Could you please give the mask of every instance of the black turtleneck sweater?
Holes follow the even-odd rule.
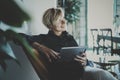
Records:
[[[49,48],[50,48],[57,52],[60,52],[60,49],[63,47],[69,47],[78,46],[78,45],[73,37],[73,35],[72,37],[69,33],[68,35],[68,32],[64,31],[61,36],[57,36],[52,32],[54,31],[49,31],[48,34],[42,34],[38,35],[28,36],[26,34],[26,38],[29,43],[32,44],[33,42],[37,42],[46,46]]]
[[[43,45],[44,45],[49,48],[52,49],[57,52],[60,52],[60,49],[63,47],[69,47],[78,46],[77,42],[75,40],[72,35],[68,34],[68,32],[64,31],[61,36],[56,36],[53,31],[49,31],[48,34],[33,35],[31,36],[23,34],[22,35],[26,38],[30,45],[32,45],[33,42],[37,42]],[[52,63],[53,64],[48,65],[48,69],[50,73],[50,77],[52,77],[50,80],[79,80],[80,75],[84,74],[83,73],[83,69],[80,69],[80,65],[76,62],[75,63],[73,62],[74,63],[70,62],[71,63],[67,64],[67,66],[64,66],[64,63],[59,63],[56,61]],[[77,79],[72,79],[74,78],[79,78]],[[89,65],[88,61],[87,64],[88,65]],[[58,78],[59,76],[59,79]]]

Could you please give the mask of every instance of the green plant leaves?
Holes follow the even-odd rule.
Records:
[[[8,41],[12,41],[16,43],[20,44],[20,46],[22,46],[27,54],[31,56],[35,59],[36,59],[36,57],[31,48],[27,42],[22,36],[15,32],[11,30],[4,31],[0,30],[0,65],[3,69],[5,71],[7,67],[6,62],[5,64],[5,60],[9,60],[9,59],[13,60],[20,65],[20,64],[16,57],[15,57],[11,47],[8,42]]]
[[[80,4],[80,1],[76,0],[65,0],[65,6],[64,4],[65,13],[65,17],[69,23],[76,22],[74,21],[79,20],[80,6],[81,2]]]
[[[7,66],[5,62],[5,60],[9,60],[10,59],[15,60],[18,64],[18,62],[13,52],[11,47],[7,41],[5,36],[2,34],[4,34],[3,31],[0,31],[1,35],[0,33],[0,64],[4,71],[6,71]]]

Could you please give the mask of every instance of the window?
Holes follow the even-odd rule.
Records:
[[[87,0],[58,0],[58,4],[57,7],[63,7],[63,8],[65,11],[65,16],[69,23],[68,22],[68,27],[67,29],[69,33],[73,35],[79,45],[86,46],[87,46]]]

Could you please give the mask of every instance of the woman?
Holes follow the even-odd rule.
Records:
[[[47,62],[46,66],[48,70],[49,74],[49,80],[79,80],[83,79],[88,80],[90,79],[85,79],[86,74],[87,76],[87,70],[90,75],[91,74],[93,74],[89,71],[88,71],[86,65],[89,65],[86,57],[86,53],[84,53],[80,56],[76,56],[76,57],[73,62],[63,63],[59,62],[60,57],[59,54],[61,48],[64,47],[69,47],[78,46],[78,45],[72,36],[66,32],[66,21],[64,17],[64,13],[63,13],[62,9],[58,8],[51,8],[47,10],[46,10],[43,16],[43,23],[49,30],[48,34],[33,35],[33,36],[24,35],[28,41],[39,53],[38,55],[42,55],[45,62],[46,64]],[[103,80],[101,79],[95,79],[91,78],[90,80]],[[96,72],[100,70],[95,71]],[[106,80],[108,79],[106,78],[105,78]],[[112,80],[114,80],[113,78]]]

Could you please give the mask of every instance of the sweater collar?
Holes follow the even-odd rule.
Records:
[[[69,33],[65,31],[63,32],[62,32],[61,36],[59,36],[55,35],[53,31],[49,30],[48,35],[52,36],[61,37],[62,37],[68,34]]]

